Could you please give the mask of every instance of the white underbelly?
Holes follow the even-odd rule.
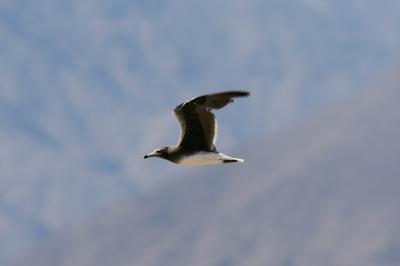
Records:
[[[198,152],[200,153],[193,154],[193,155],[182,158],[179,162],[179,164],[196,166],[194,165],[200,165],[217,164],[224,163],[224,160],[236,160],[239,162],[243,162],[243,160],[235,158],[230,157],[221,153],[205,152]]]

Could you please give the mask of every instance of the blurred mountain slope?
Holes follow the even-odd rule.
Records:
[[[366,91],[305,123],[300,124],[262,143],[255,143],[239,152],[248,154],[245,165],[219,166],[200,171],[198,167],[188,171],[187,175],[154,194],[138,200],[123,202],[103,211],[87,225],[69,228],[51,241],[36,249],[19,264],[74,266],[103,265],[236,265],[318,266],[322,265],[371,266],[394,266],[400,264],[400,214],[398,189],[400,185],[400,143],[397,139],[400,135],[400,80],[396,78]]]
[[[57,0],[16,1],[0,1],[0,265],[6,264],[3,258],[19,254],[21,250],[62,230],[67,225],[86,219],[115,200],[148,191],[178,175],[181,169],[160,162],[142,162],[142,155],[157,146],[176,142],[178,129],[169,110],[183,101],[206,92],[233,89],[249,89],[254,96],[239,102],[232,108],[219,112],[221,137],[217,145],[228,152],[239,141],[262,138],[266,133],[275,132],[316,111],[335,99],[348,97],[357,89],[398,66],[400,61],[400,36],[398,32],[400,21],[400,2],[388,0],[363,2],[356,0],[323,1],[317,0],[249,0],[206,0],[201,2],[180,0],[161,1],[157,0]],[[238,118],[245,118],[249,126],[243,127]]]

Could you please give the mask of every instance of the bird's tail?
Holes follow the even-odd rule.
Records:
[[[244,163],[244,160],[239,158],[234,158],[221,153],[218,154],[222,157],[222,162],[225,163],[233,163],[237,162]]]
[[[244,163],[244,160],[242,159],[225,159],[224,158],[223,163],[233,163],[237,162]]]

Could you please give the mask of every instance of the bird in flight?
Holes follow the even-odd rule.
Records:
[[[218,152],[215,145],[217,130],[216,118],[212,111],[214,109],[219,109],[234,101],[234,97],[244,97],[249,95],[249,92],[243,91],[229,91],[225,92],[210,94],[197,97],[192,99],[177,106],[174,110],[174,114],[181,128],[179,143],[175,145],[156,149],[156,150],[144,156],[144,159],[152,157],[158,157],[178,164],[189,165],[203,165],[225,163],[243,162],[243,159],[234,158]]]

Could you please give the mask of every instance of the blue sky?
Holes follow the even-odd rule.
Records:
[[[3,1],[0,5],[0,112],[1,175],[0,234],[5,241],[15,240],[9,249],[15,252],[23,241],[34,241],[35,231],[23,235],[17,234],[31,220],[46,232],[53,232],[79,217],[85,217],[115,199],[150,189],[182,171],[162,162],[142,162],[142,155],[158,146],[176,142],[179,131],[169,110],[186,99],[211,91],[237,89],[248,89],[253,93],[251,98],[219,113],[221,136],[219,146],[225,150],[235,149],[235,142],[247,143],[276,132],[320,111],[331,102],[348,96],[377,79],[398,68],[400,53],[399,19],[400,3],[395,1],[364,2],[355,0],[321,1],[238,1],[98,1],[84,0],[62,1],[40,0],[36,1]],[[246,127],[239,118],[246,119]]]

